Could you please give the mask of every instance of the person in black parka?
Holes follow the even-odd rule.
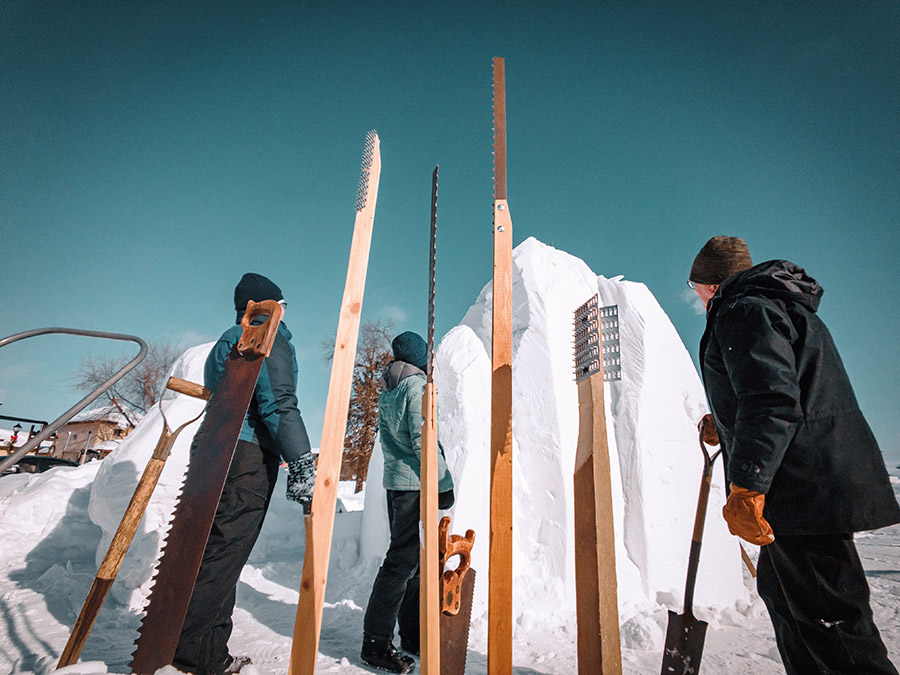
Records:
[[[307,510],[311,502],[315,476],[314,461],[307,432],[297,404],[296,391],[298,369],[290,332],[282,321],[279,325],[270,354],[263,362],[242,427],[202,559],[172,664],[181,671],[201,675],[228,675],[239,672],[251,660],[244,656],[233,657],[226,646],[232,631],[232,617],[238,580],[262,527],[277,479],[279,466],[284,460],[288,467],[287,498],[300,503]],[[280,288],[262,274],[246,273],[233,291],[238,323],[225,331],[210,351],[204,366],[204,383],[215,395],[229,355],[236,346],[243,332],[240,322],[249,301],[274,300],[285,306]],[[255,324],[264,323],[265,317],[257,317]]]
[[[745,241],[734,237],[713,237],[694,259],[688,283],[707,306],[707,326],[700,344],[700,365],[707,396],[724,452],[729,494],[723,513],[731,532],[761,547],[756,584],[771,616],[784,666],[789,674],[844,674],[897,675],[873,620],[867,581],[853,542],[853,533],[900,523],[900,512],[878,444],[863,416],[831,334],[816,312],[824,290],[800,267],[786,260],[773,260],[753,266]]]

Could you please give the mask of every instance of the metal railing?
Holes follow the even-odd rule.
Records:
[[[11,454],[0,462],[0,474],[39,445],[136,366],[146,357],[148,347],[145,341],[135,336],[130,335],[68,328],[53,327],[25,331],[0,339],[0,347],[28,338],[48,334],[64,334],[135,342],[140,348],[139,353],[129,362],[77,403]]]

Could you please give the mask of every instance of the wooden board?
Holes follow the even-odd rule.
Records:
[[[423,675],[440,675],[440,584],[438,522],[438,452],[436,418],[436,400],[434,382],[428,382],[425,387],[422,410],[423,420],[421,443],[421,496],[420,503],[422,528],[424,540],[420,542],[420,669]]]
[[[506,165],[505,67],[503,58],[494,58],[494,205],[492,319],[491,469],[490,488],[489,593],[488,618],[488,672],[492,675],[507,675],[512,672],[512,551],[513,547],[512,420],[512,226],[507,200]]]
[[[381,166],[378,135],[371,133],[370,165],[363,167],[363,178],[367,183],[364,196],[362,178],[360,185],[361,208],[356,213],[345,286],[341,307],[324,418],[311,512],[306,521],[306,545],[288,675],[312,675],[315,671],[328,570],[342,454],[347,421],[362,305]]]
[[[574,476],[574,502],[577,639],[578,675],[612,675],[622,673],[619,628],[611,483],[604,396],[603,370],[578,383],[579,403],[579,431]]]
[[[506,202],[502,199],[495,208],[492,350],[491,441],[489,587],[488,673],[510,673],[512,666],[512,568],[513,530],[512,436],[512,372],[511,307],[512,227]]]

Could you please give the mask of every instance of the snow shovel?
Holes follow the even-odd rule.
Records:
[[[684,599],[684,610],[681,615],[669,610],[661,675],[698,675],[708,624],[694,617],[692,610],[693,595],[699,562],[702,537],[713,470],[713,464],[721,453],[721,449],[711,456],[707,450],[705,441],[714,444],[718,440],[714,433],[709,432],[714,427],[710,416],[705,416],[699,425],[700,435],[699,441],[704,458],[704,467],[700,488],[690,551]]]
[[[199,419],[205,409],[172,432],[165,416],[161,396],[159,405],[163,421],[162,433],[139,481],[99,569],[65,648],[62,653],[57,668],[62,668],[77,662],[102,605],[115,579],[145,511],[176,438],[185,427]],[[210,390],[198,384],[170,376],[164,388],[208,401],[211,394]]]

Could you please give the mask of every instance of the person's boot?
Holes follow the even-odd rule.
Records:
[[[232,657],[228,665],[223,672],[223,675],[234,675],[239,673],[243,667],[252,663],[251,657],[245,656],[238,656],[236,657]]]
[[[417,635],[413,637],[400,635],[400,645],[401,649],[409,654],[416,656],[420,656],[419,636]]]
[[[405,674],[413,671],[415,663],[414,659],[397,651],[390,640],[364,639],[360,656],[362,661],[369,665],[389,672]]]

